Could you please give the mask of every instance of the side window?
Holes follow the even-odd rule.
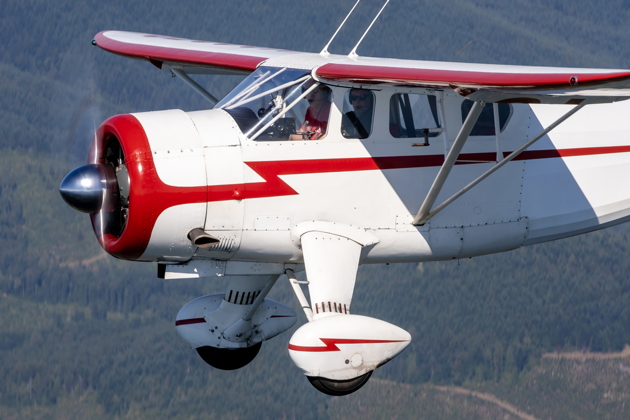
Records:
[[[503,132],[507,124],[512,113],[512,107],[508,104],[486,104],[471,132],[470,136],[491,136],[495,135],[494,106],[498,106],[500,132]],[[464,100],[461,106],[462,123],[464,122],[472,107],[474,101]]]
[[[436,97],[432,95],[426,95],[402,93],[392,95],[390,101],[390,120],[389,124],[390,134],[396,138],[409,138],[424,137],[426,132],[430,138],[440,135],[440,130],[433,130],[441,127],[438,115]]]
[[[363,89],[353,89],[347,91],[344,98],[341,131],[342,135],[346,138],[353,138],[364,139],[370,136],[372,129],[372,125],[375,99],[374,95],[371,91]]]

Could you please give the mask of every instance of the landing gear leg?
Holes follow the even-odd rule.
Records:
[[[303,372],[311,384],[322,393],[335,396],[347,395],[360,389],[369,379],[375,369],[397,355],[409,344],[411,337],[407,332],[386,322],[364,316],[350,314],[350,307],[358,268],[363,247],[378,243],[378,238],[360,228],[324,222],[313,222],[303,227],[303,233],[299,235],[308,281],[309,293],[311,298],[312,320],[296,331],[289,342],[289,352],[293,361]],[[302,301],[300,292],[297,298]]]

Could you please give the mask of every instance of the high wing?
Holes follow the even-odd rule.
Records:
[[[106,51],[127,57],[136,59],[147,60],[161,69],[167,70],[171,67],[176,66],[189,74],[248,74],[255,70],[259,64],[271,58],[298,53],[293,51],[278,49],[248,46],[186,39],[161,35],[116,31],[102,31],[95,36],[93,43]]]
[[[400,86],[412,86],[430,88],[450,88],[471,100],[491,102],[575,104],[587,99],[591,103],[612,102],[630,98],[630,70],[590,69],[519,66],[420,61],[362,57],[350,58],[323,65],[316,70],[316,74],[321,81],[341,82],[370,85],[386,84]]]
[[[163,70],[178,69],[187,74],[249,74],[263,63],[285,63],[313,69],[313,76],[323,82],[367,86],[387,84],[399,86],[438,89],[448,88],[473,101],[521,103],[577,104],[586,100],[590,103],[607,103],[630,98],[630,70],[565,68],[440,62],[311,54],[280,49],[266,48],[193,40],[167,36],[117,31],[103,31],[95,36],[93,43],[106,51],[131,58],[146,60]]]

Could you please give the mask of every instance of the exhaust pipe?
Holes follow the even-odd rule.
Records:
[[[193,245],[199,248],[207,248],[216,245],[221,241],[219,239],[207,233],[201,228],[195,228],[188,233],[188,239],[190,239]]]

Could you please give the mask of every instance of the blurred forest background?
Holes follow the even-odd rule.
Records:
[[[630,228],[625,225],[565,240],[484,257],[447,262],[361,267],[353,304],[353,312],[383,319],[409,331],[414,338],[408,350],[377,371],[366,387],[352,396],[332,398],[316,392],[289,359],[286,348],[292,330],[264,344],[256,360],[240,371],[224,372],[210,368],[177,336],[173,321],[179,308],[196,296],[224,291],[224,283],[215,279],[167,282],[156,278],[156,265],[121,262],[105,255],[92,235],[89,218],[67,208],[56,191],[62,178],[71,169],[85,161],[92,132],[106,117],[119,113],[175,108],[193,110],[206,108],[204,100],[178,80],[146,63],[114,56],[89,45],[95,33],[109,28],[318,53],[355,1],[273,1],[85,1],[2,0],[0,6],[0,314],[0,418],[83,419],[299,418],[308,419],[408,417],[440,419],[473,418],[520,418],[518,409],[538,418],[630,418],[630,359],[551,359],[541,357],[551,351],[619,352],[630,340]],[[445,0],[439,1],[393,0],[359,48],[359,55],[434,60],[558,66],[630,68],[630,1]],[[329,50],[334,53],[348,53],[382,3],[364,0]],[[236,77],[199,78],[217,97],[226,94],[240,79]],[[288,284],[280,283],[269,297],[293,306],[304,320]],[[496,396],[518,408],[511,411],[484,398],[472,398],[461,389]]]

